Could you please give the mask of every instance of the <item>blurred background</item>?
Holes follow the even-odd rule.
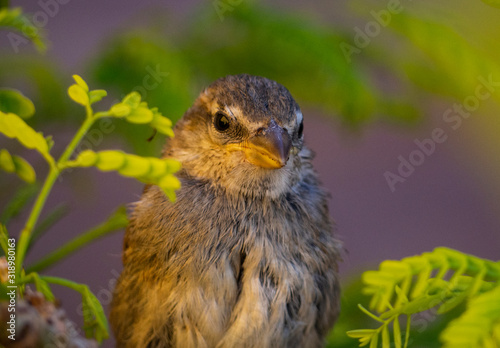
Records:
[[[35,1],[11,1],[11,7],[21,6],[46,39],[47,47],[38,49],[17,32],[0,31],[0,86],[16,88],[33,100],[37,114],[26,122],[47,135],[52,134],[56,145],[51,153],[60,154],[84,118],[84,109],[72,104],[66,94],[73,73],[81,75],[91,87],[107,89],[110,95],[94,108],[103,110],[132,90],[139,91],[144,99],[174,121],[180,118],[202,89],[215,79],[228,74],[247,73],[265,76],[284,84],[301,105],[305,120],[306,144],[316,152],[315,165],[325,187],[331,192],[330,209],[346,251],[342,265],[344,314],[333,339],[337,346],[354,347],[358,343],[344,335],[345,330],[367,327],[354,305],[365,300],[354,282],[363,270],[376,269],[382,260],[401,258],[445,246],[484,258],[500,260],[500,117],[500,30],[500,10],[478,0],[416,1],[253,1],[249,0],[95,1],[42,0]],[[80,169],[63,174],[50,196],[43,216],[51,216],[49,231],[40,239],[29,254],[28,263],[35,261],[77,235],[105,220],[120,205],[137,201],[144,185],[116,174]],[[116,278],[121,270],[122,231],[102,238],[43,272],[88,284],[107,310]],[[113,120],[112,126],[97,124],[78,149],[118,149],[143,155],[159,156],[165,137],[158,135],[150,143],[151,128]],[[0,177],[0,211],[12,206],[12,200],[24,185],[17,177],[1,172]],[[27,158],[36,170],[40,181],[48,170],[41,157],[0,136],[0,147]],[[64,288],[54,288],[70,318],[81,323],[80,296]],[[27,217],[26,211],[14,216],[1,215],[11,234],[17,235]],[[432,329],[428,329],[428,342],[415,340],[415,346],[432,347]],[[113,339],[106,341],[104,347],[113,347]],[[431,319],[429,325],[439,325],[438,319]]]

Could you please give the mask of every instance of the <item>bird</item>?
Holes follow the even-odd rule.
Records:
[[[161,157],[179,160],[183,168],[176,174],[181,183],[174,204],[167,199],[161,189],[154,185],[147,185],[139,201],[134,203],[124,240],[122,259],[123,269],[116,283],[111,304],[110,321],[118,347],[228,348],[233,347],[322,347],[340,312],[340,291],[338,267],[342,257],[342,242],[337,238],[335,225],[329,214],[328,204],[329,194],[323,189],[312,164],[313,154],[304,144],[304,121],[300,107],[285,86],[267,78],[245,74],[221,77],[205,89],[174,127],[174,137],[167,140]]]

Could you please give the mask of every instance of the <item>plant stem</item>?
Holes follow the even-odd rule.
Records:
[[[56,164],[51,165],[49,172],[41,190],[35,202],[26,224],[19,237],[19,241],[17,246],[16,261],[16,279],[19,279],[21,272],[25,255],[27,250],[33,229],[36,224],[50,192],[54,184],[60,173],[59,166],[68,160],[76,148],[78,144],[92,125],[95,119],[87,111],[87,116],[84,122],[63,153]]]
[[[87,115],[86,119],[64,152],[59,159],[57,163],[59,165],[68,160],[69,158],[73,153],[76,148],[76,147],[87,132],[90,128],[94,122],[96,118],[92,117],[91,115]]]
[[[30,274],[23,276],[23,278],[18,280],[18,284],[34,283],[36,287],[38,292],[40,292],[45,296],[47,300],[52,302],[56,299],[55,298],[50,288],[41,278],[37,273],[30,273]]]
[[[59,174],[59,170],[55,166],[51,166],[49,173],[39,194],[36,200],[27,222],[20,235],[19,240],[17,247],[16,260],[16,272],[17,274],[16,279],[18,279],[21,273],[23,263],[25,254],[28,246],[32,231],[35,225],[43,207],[50,191],[53,185]]]
[[[72,289],[76,291],[81,293],[87,286],[62,278],[50,276],[41,276],[40,278],[47,282],[58,285],[64,286]]]

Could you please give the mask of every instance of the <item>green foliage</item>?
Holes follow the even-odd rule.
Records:
[[[33,168],[27,161],[20,157],[15,155],[11,155],[7,150],[1,148],[0,153],[0,168],[7,172],[14,173],[18,175],[18,177],[28,183],[33,183],[36,179],[36,174]]]
[[[20,8],[15,8],[11,9],[6,7],[0,9],[0,28],[2,27],[12,29],[17,31],[25,36],[30,40],[31,40],[38,50],[43,52],[46,48],[44,41],[44,35],[42,34],[40,29],[33,25],[29,19],[25,16]]]
[[[416,120],[418,111],[408,103],[403,94],[393,95],[381,94],[378,88],[362,73],[360,67],[347,61],[338,45],[349,38],[338,30],[323,27],[295,15],[276,11],[253,1],[239,4],[223,22],[212,8],[207,8],[192,19],[193,26],[184,28],[178,39],[169,40],[153,30],[127,33],[112,40],[96,64],[96,78],[104,85],[121,89],[137,87],[147,94],[147,98],[161,109],[165,103],[172,105],[172,101],[179,106],[173,113],[175,121],[190,105],[192,100],[201,88],[215,79],[228,74],[249,73],[274,79],[285,85],[301,103],[317,106],[330,113],[335,113],[348,126],[357,126],[374,119],[375,114],[390,119]],[[150,77],[146,68],[156,67],[169,74],[153,88],[146,88],[139,83]],[[170,91],[174,86],[176,93]]]
[[[222,21],[210,3],[178,28],[177,35],[168,36],[158,29],[134,30],[113,38],[93,64],[96,81],[119,94],[121,100],[106,111],[94,112],[92,106],[106,96],[105,90],[90,90],[86,82],[75,74],[75,83],[67,91],[71,99],[86,110],[86,121],[57,163],[50,156],[51,140],[45,138],[46,148],[41,141],[43,136],[18,119],[29,117],[34,108],[24,102],[28,100],[13,90],[0,90],[0,129],[40,152],[51,164],[51,170],[20,240],[20,260],[46,228],[64,215],[64,208],[56,208],[42,221],[38,222],[40,211],[55,180],[65,168],[92,166],[105,171],[112,171],[163,187],[170,200],[178,183],[173,175],[179,164],[166,159],[144,158],[118,151],[85,151],[70,159],[78,143],[96,120],[103,117],[117,118],[116,129],[139,154],[151,153],[164,143],[160,136],[150,143],[146,141],[154,130],[172,136],[172,122],[159,113],[167,110],[174,121],[180,118],[200,90],[216,78],[227,74],[250,73],[275,79],[288,87],[301,105],[308,105],[336,115],[347,125],[357,127],[377,119],[405,124],[417,121],[422,113],[422,99],[427,93],[460,99],[474,92],[480,78],[499,80],[498,58],[462,37],[458,31],[430,12],[418,14],[409,7],[391,18],[390,25],[383,28],[384,34],[372,40],[361,52],[347,60],[339,46],[345,42],[352,43],[354,34],[351,27],[344,30],[335,25],[321,26],[317,20],[286,12],[279,12],[266,5],[250,0],[232,8]],[[351,335],[372,346],[393,344],[398,347],[408,344],[429,348],[437,347],[439,335],[447,347],[457,346],[457,338],[475,347],[498,341],[498,296],[498,264],[443,249],[401,261],[386,261],[379,271],[365,273],[366,292],[372,296],[370,308],[380,313],[374,314],[356,304],[362,302],[359,286],[344,291],[341,317],[329,340],[329,347],[352,347],[352,341],[343,333],[354,326],[368,329],[350,331]],[[34,91],[37,116],[28,120],[33,129],[49,121],[77,122],[78,118],[68,117],[64,89],[56,69],[45,60],[18,55],[1,55],[0,81],[20,81]],[[41,270],[102,235],[112,232],[113,220],[117,226],[125,223],[124,215],[119,215],[77,237],[30,267],[28,271]],[[81,292],[87,313],[85,326],[100,339],[106,336],[107,328],[102,310],[88,289],[71,282],[53,278],[53,283],[69,286]],[[44,48],[43,37],[19,10],[2,8],[0,12],[0,25],[28,34],[40,50]],[[4,223],[17,214],[33,195],[35,184],[23,188],[2,213],[0,220]],[[423,334],[409,336],[410,319],[425,309],[439,314]],[[26,278],[49,297],[47,279],[30,272]],[[0,164],[4,169],[18,171],[14,159],[20,157],[1,151]],[[363,2],[365,15],[371,12],[374,3]],[[8,237],[5,227],[0,225],[0,242]],[[450,325],[450,318],[459,316],[466,304],[469,309]],[[482,0],[487,4],[498,8],[499,0]],[[492,93],[492,100],[499,101],[498,93]],[[129,123],[150,125],[130,127]],[[149,108],[146,102],[159,108]],[[360,20],[374,20],[369,16]]]
[[[65,90],[66,80],[65,76],[62,76],[54,62],[43,56],[38,55],[32,56],[21,53],[10,53],[3,51],[0,60],[0,85],[7,86],[15,86],[26,91],[30,91],[29,97],[37,107],[36,112],[37,117],[33,117],[29,119],[29,124],[36,129],[42,127],[48,123],[56,121],[60,123],[71,123],[73,126],[80,120],[76,117],[68,117],[68,109],[73,106],[66,96]],[[0,106],[0,110],[6,112],[12,112],[21,116],[17,112],[3,110]]]
[[[365,284],[364,293],[371,296],[370,308],[376,310],[380,315],[373,314],[360,305],[360,309],[368,315],[382,324],[377,329],[353,330],[348,332],[348,336],[359,339],[361,346],[377,347],[380,336],[384,347],[389,346],[390,342],[388,327],[393,326],[394,343],[397,348],[402,346],[399,316],[407,316],[407,324],[405,348],[409,339],[411,315],[433,309],[438,316],[447,312],[467,301],[469,308],[456,322],[452,322],[441,336],[441,340],[450,339],[450,331],[486,311],[487,301],[500,302],[498,291],[500,283],[500,263],[482,259],[447,248],[437,248],[432,252],[406,258],[400,261],[383,261],[378,271],[368,271],[363,274],[363,280]],[[477,338],[477,344],[470,347],[491,347],[485,343],[479,342],[499,342],[493,327],[500,318],[500,312],[491,307],[491,311],[483,319],[490,324],[487,328],[477,329],[472,335]],[[473,326],[469,330],[474,331]]]
[[[98,61],[94,63],[94,69],[97,80],[102,84],[110,87],[124,96],[130,90],[138,92],[144,100],[155,105],[161,110],[169,110],[170,118],[175,121],[179,119],[192,102],[192,78],[190,68],[186,63],[185,58],[181,52],[166,41],[163,36],[153,31],[134,31],[118,37],[108,44]]]
[[[81,234],[49,254],[45,256],[42,260],[38,261],[27,269],[27,273],[35,272],[39,272],[44,270],[56,263],[61,261],[64,258],[72,254],[81,248],[97,239],[108,235],[112,232],[115,232],[121,230],[127,226],[128,221],[125,207],[122,206],[117,209],[105,222]]]
[[[488,54],[473,46],[453,29],[440,22],[403,12],[394,17],[391,22],[391,29],[404,36],[404,40],[413,44],[413,48],[424,54],[425,59],[405,59],[394,62],[394,66],[407,76],[415,85],[433,93],[460,98],[471,94],[480,82],[478,78],[487,79],[491,76],[495,77],[500,76],[500,65]],[[500,102],[499,94],[494,92],[491,96]]]
[[[25,119],[30,117],[34,114],[35,110],[34,106],[31,100],[24,96],[19,92],[15,90],[4,88],[0,88],[0,110],[6,113],[12,113],[16,114],[22,118]]]
[[[17,190],[14,196],[10,200],[4,208],[0,216],[0,223],[6,225],[10,219],[18,215],[21,211],[26,205],[36,194],[39,190],[39,186],[36,184],[31,184],[23,186]]]
[[[35,202],[27,221],[19,237],[16,256],[16,279],[18,284],[34,283],[37,289],[51,302],[55,299],[48,282],[69,287],[81,293],[84,316],[84,328],[87,336],[96,338],[99,342],[108,337],[108,327],[105,315],[100,303],[87,286],[59,278],[39,276],[37,272],[50,266],[96,239],[125,227],[128,222],[125,208],[120,208],[102,224],[78,236],[27,269],[27,275],[24,268],[25,255],[35,240],[43,234],[43,229],[52,224],[60,215],[57,210],[44,221],[45,227],[41,224],[35,229],[46,200],[54,184],[61,172],[70,167],[83,167],[94,166],[105,171],[113,170],[125,176],[136,178],[146,183],[160,185],[170,200],[175,201],[175,190],[180,187],[180,182],[172,175],[181,168],[179,162],[169,159],[146,158],[117,151],[107,151],[95,152],[88,150],[80,153],[74,161],[70,159],[78,144],[96,120],[106,117],[122,118],[130,123],[148,124],[162,134],[173,136],[172,122],[158,112],[158,108],[149,108],[136,91],[128,95],[121,101],[111,106],[109,110],[94,113],[92,106],[106,96],[107,92],[103,90],[90,90],[86,82],[77,75],[73,75],[75,83],[68,88],[68,95],[75,102],[85,107],[86,115],[85,120],[76,134],[57,161],[49,154],[53,143],[52,138],[43,136],[28,125],[12,108],[4,112],[0,111],[0,133],[10,138],[16,139],[27,148],[36,150],[44,157],[49,165],[49,172]],[[5,150],[0,150],[0,167],[10,172],[15,172],[22,178],[32,183],[35,179],[34,170],[27,162]],[[2,221],[6,221],[21,210],[30,197],[31,190],[24,189],[9,205],[6,214],[2,215]],[[3,223],[0,227],[0,243],[5,253],[9,236]],[[7,102],[18,92],[0,94],[0,105],[15,105]],[[20,103],[25,102],[23,98],[17,98]],[[24,292],[24,287],[20,286],[20,292]]]
[[[159,132],[173,138],[174,134],[172,128],[172,122],[167,118],[161,115],[157,108],[153,108],[149,109],[146,102],[141,102],[141,98],[140,94],[136,92],[132,92],[125,97],[121,102],[116,104],[109,110],[109,114],[114,117],[125,118],[129,123],[144,124],[148,124]]]
[[[116,171],[124,176],[135,178],[145,183],[151,183],[159,186],[173,202],[175,199],[175,190],[180,189],[180,182],[173,174],[180,169],[180,162],[170,159],[163,159],[142,157],[124,153],[120,151],[107,151],[95,152],[87,150],[79,154],[75,161],[67,162],[65,166],[72,167],[85,167],[94,166],[103,171]]]
[[[86,285],[80,284],[65,279],[54,277],[44,276],[40,278],[46,282],[68,287],[78,292],[82,295],[82,305],[84,321],[84,330],[87,337],[93,337],[100,343],[110,335],[108,333],[109,329],[106,317],[103,309],[99,301]]]
[[[38,275],[39,274],[34,273],[30,273],[30,274],[23,276],[18,282],[18,284],[33,283],[34,283],[38,291],[43,294],[48,301],[53,301],[56,299],[55,298],[50,287],[47,282]]]
[[[8,253],[8,243],[7,241],[9,238],[7,231],[7,230],[4,224],[0,223],[0,246],[4,255],[7,255]]]
[[[8,137],[17,139],[22,145],[29,149],[33,149],[37,151],[46,159],[48,163],[52,163],[55,161],[49,153],[51,145],[49,140],[43,137],[42,133],[38,133],[21,119],[18,115],[11,113],[4,113],[0,110],[0,133],[1,133]]]
[[[229,74],[248,73],[269,77],[287,86],[300,104],[318,107],[328,113],[337,115],[346,125],[357,127],[377,119],[404,124],[415,122],[425,110],[421,100],[430,93],[461,99],[473,93],[481,78],[488,80],[492,76],[499,76],[499,67],[496,60],[457,33],[455,29],[428,14],[419,16],[409,8],[392,16],[390,25],[382,29],[391,34],[389,42],[376,38],[358,55],[347,57],[340,47],[347,43],[353,45],[354,32],[331,26],[320,26],[317,22],[292,13],[279,12],[256,1],[249,1],[230,8],[222,22],[217,12],[209,8],[198,11],[177,35],[168,37],[156,29],[129,32],[114,38],[94,64],[96,79],[110,88],[117,88],[122,92],[127,88],[137,88],[147,95],[147,100],[162,108],[164,103],[179,105],[179,112],[174,112],[174,121],[188,108],[198,91],[216,78]],[[170,74],[150,90],[140,83],[149,76],[146,68],[157,64]],[[381,87],[374,77],[379,75],[391,83],[391,88]],[[359,5],[366,14],[370,13],[372,3]],[[145,144],[137,137],[130,141],[141,149]],[[497,93],[492,93],[493,99],[500,103]],[[172,85],[177,87],[177,95],[171,92]],[[182,72],[181,82],[177,73]]]
[[[220,76],[245,72],[272,78],[284,84],[302,105],[315,107],[339,118],[347,125],[355,127],[377,120],[406,124],[419,120],[425,107],[421,99],[431,93],[460,99],[474,92],[480,76],[486,79],[498,71],[497,59],[459,35],[456,30],[431,13],[418,14],[411,5],[392,17],[390,25],[383,28],[384,34],[371,40],[370,45],[347,59],[339,45],[345,43],[353,44],[354,33],[350,27],[345,30],[336,24],[320,25],[317,19],[304,18],[303,14],[279,11],[262,2],[252,1],[239,4],[226,13],[222,22],[210,2],[175,29],[175,34],[166,35],[152,17],[150,28],[129,30],[106,42],[105,49],[93,62],[94,78],[101,84],[122,96],[130,90],[138,91],[142,100],[158,107],[158,111],[167,111],[174,122],[181,117],[201,88]],[[65,112],[46,113],[48,109],[65,105],[59,98],[56,75],[38,58],[34,61],[18,63],[19,57],[8,60],[9,72],[0,66],[0,77],[26,75],[35,83],[45,118],[54,119]],[[159,138],[147,143],[152,133],[148,128],[129,128],[125,122],[117,122],[115,132],[123,135],[138,155],[152,155],[162,144]],[[369,14],[374,2],[358,2],[363,14]],[[51,97],[46,97],[48,87],[52,88]],[[498,93],[492,93],[494,99],[499,102]],[[369,17],[359,20],[373,20]],[[66,118],[70,122],[76,119]]]
[[[362,67],[347,60],[339,46],[350,38],[338,29],[323,27],[311,21],[294,14],[279,12],[255,2],[245,2],[239,6],[223,21],[212,11],[200,11],[200,17],[193,21],[198,24],[190,28],[185,45],[185,55],[191,66],[200,74],[210,80],[228,74],[247,73],[265,76],[276,80],[285,85],[300,102],[321,107],[325,111],[336,114],[348,126],[359,126],[374,119],[376,115],[385,117],[390,113],[392,119],[402,118],[409,119],[418,117],[415,108],[405,101],[404,95],[400,95],[380,94],[378,89],[363,72]],[[212,30],[206,31],[207,26]]]
[[[98,62],[94,63],[94,72],[96,81],[123,96],[132,90],[140,94],[142,99],[150,104],[157,106],[159,110],[164,112],[168,110],[169,118],[174,122],[179,119],[191,104],[194,96],[192,73],[182,53],[165,41],[164,36],[151,31],[133,31],[117,38],[107,45]],[[163,145],[161,139],[155,139],[150,143],[145,140],[151,136],[151,132],[148,128],[137,127],[132,129],[124,124],[116,123],[116,132],[124,135],[128,144],[132,145],[136,153],[152,155]]]
[[[500,342],[500,286],[488,292],[482,294],[470,300],[467,309],[462,316],[451,322],[449,326],[443,331],[441,337],[445,347],[456,347],[460,346],[473,347],[496,347]]]

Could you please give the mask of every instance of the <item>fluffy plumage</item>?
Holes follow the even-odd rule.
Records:
[[[339,311],[339,285],[337,269],[341,244],[334,238],[327,206],[327,195],[320,187],[311,163],[312,154],[303,144],[301,111],[287,89],[278,83],[261,77],[238,75],[219,79],[204,91],[174,128],[175,136],[165,146],[164,155],[182,161],[183,168],[178,176],[182,184],[174,204],[167,200],[161,190],[154,186],[147,186],[141,198],[135,205],[125,237],[123,258],[124,268],[115,289],[110,319],[119,347],[322,347],[325,335],[334,323]],[[222,132],[214,123],[221,114],[231,126]],[[262,153],[261,148],[272,148],[276,156]],[[278,168],[270,169],[255,164],[260,162]]]

